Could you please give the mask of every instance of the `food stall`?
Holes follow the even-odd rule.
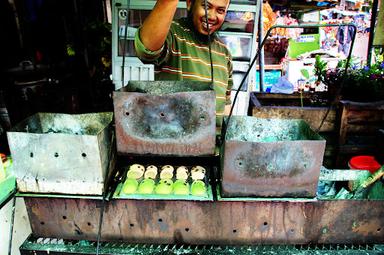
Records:
[[[158,91],[155,82],[132,82],[114,93],[115,128],[111,126],[111,114],[107,113],[80,116],[55,114],[34,116],[14,128],[8,135],[14,162],[13,166],[19,188],[18,198],[24,198],[33,235],[20,247],[21,254],[31,254],[48,248],[53,255],[65,251],[82,251],[86,254],[109,254],[115,246],[115,254],[149,248],[155,251],[166,245],[185,245],[189,251],[193,245],[282,245],[295,249],[289,245],[303,245],[314,244],[322,246],[345,245],[343,249],[354,251],[353,244],[366,244],[369,249],[379,251],[383,236],[384,200],[372,195],[367,187],[382,176],[373,175],[366,187],[367,171],[345,171],[341,174],[321,167],[326,142],[303,121],[234,116],[230,120],[225,140],[217,152],[215,138],[214,96],[208,86],[200,84],[195,91],[184,91],[189,87],[181,81],[163,85],[170,90]],[[343,182],[352,185],[350,191],[338,190],[338,195],[331,196],[322,190],[328,182]],[[372,199],[343,196],[340,192],[356,195],[367,194]],[[73,143],[72,150],[63,150],[62,143]],[[71,160],[81,161],[82,165],[69,167]],[[118,246],[118,242],[139,244],[136,246]],[[213,102],[211,107],[200,108],[201,103]],[[138,105],[142,106],[142,111],[131,111]],[[95,188],[82,189],[85,184]],[[185,105],[186,100],[196,103]]]
[[[89,114],[36,114],[14,126],[8,136],[18,190],[16,200],[24,199],[32,233],[20,247],[21,254],[136,254],[144,253],[193,254],[255,254],[261,251],[293,254],[298,252],[319,251],[330,254],[334,251],[350,254],[364,252],[371,254],[383,253],[384,201],[382,194],[382,167],[372,174],[366,171],[334,170],[322,167],[326,141],[303,120],[262,118],[246,116],[235,116],[225,119],[226,125],[222,143],[216,140],[215,95],[209,84],[197,83],[193,86],[188,82],[131,81],[113,93],[114,111]]]

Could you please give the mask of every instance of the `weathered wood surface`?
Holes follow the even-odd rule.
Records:
[[[340,119],[338,120],[340,127],[339,127],[338,150],[336,162],[338,166],[344,166],[351,156],[361,154],[373,154],[371,155],[379,154],[378,150],[379,142],[378,138],[380,133],[380,128],[384,127],[384,101],[368,103],[361,103],[349,101],[341,101],[341,110]]]
[[[350,200],[341,200],[325,201],[292,199],[288,200],[277,200],[196,202],[192,201],[136,200],[112,200],[106,204],[101,236],[101,240],[123,240],[128,242],[151,243],[219,244],[301,244],[316,243],[320,244],[341,243],[351,244],[366,243],[384,243],[384,201]],[[102,200],[66,198],[48,198],[26,197],[25,199],[33,232],[36,236],[56,238],[75,239],[88,239],[93,240],[97,238],[99,218]]]

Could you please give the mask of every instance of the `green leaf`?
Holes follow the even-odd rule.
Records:
[[[300,71],[304,78],[309,79],[310,77],[310,75],[307,69],[301,69]]]

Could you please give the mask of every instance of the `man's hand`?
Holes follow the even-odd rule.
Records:
[[[145,20],[140,30],[140,38],[145,47],[149,50],[154,51],[159,50],[163,45],[165,41],[173,19],[175,13],[177,8],[178,0],[158,0],[155,5],[149,16]]]
[[[224,115],[228,116],[230,112],[231,106],[233,105],[225,105],[224,114]]]

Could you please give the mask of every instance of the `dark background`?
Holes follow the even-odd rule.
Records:
[[[0,30],[2,41],[2,48],[0,66],[0,119],[1,129],[0,152],[7,150],[5,132],[23,119],[37,112],[79,113],[109,111],[113,111],[111,95],[114,86],[109,79],[111,64],[111,27],[107,20],[106,10],[107,0],[15,0],[12,5],[8,1],[4,0],[0,2]]]

